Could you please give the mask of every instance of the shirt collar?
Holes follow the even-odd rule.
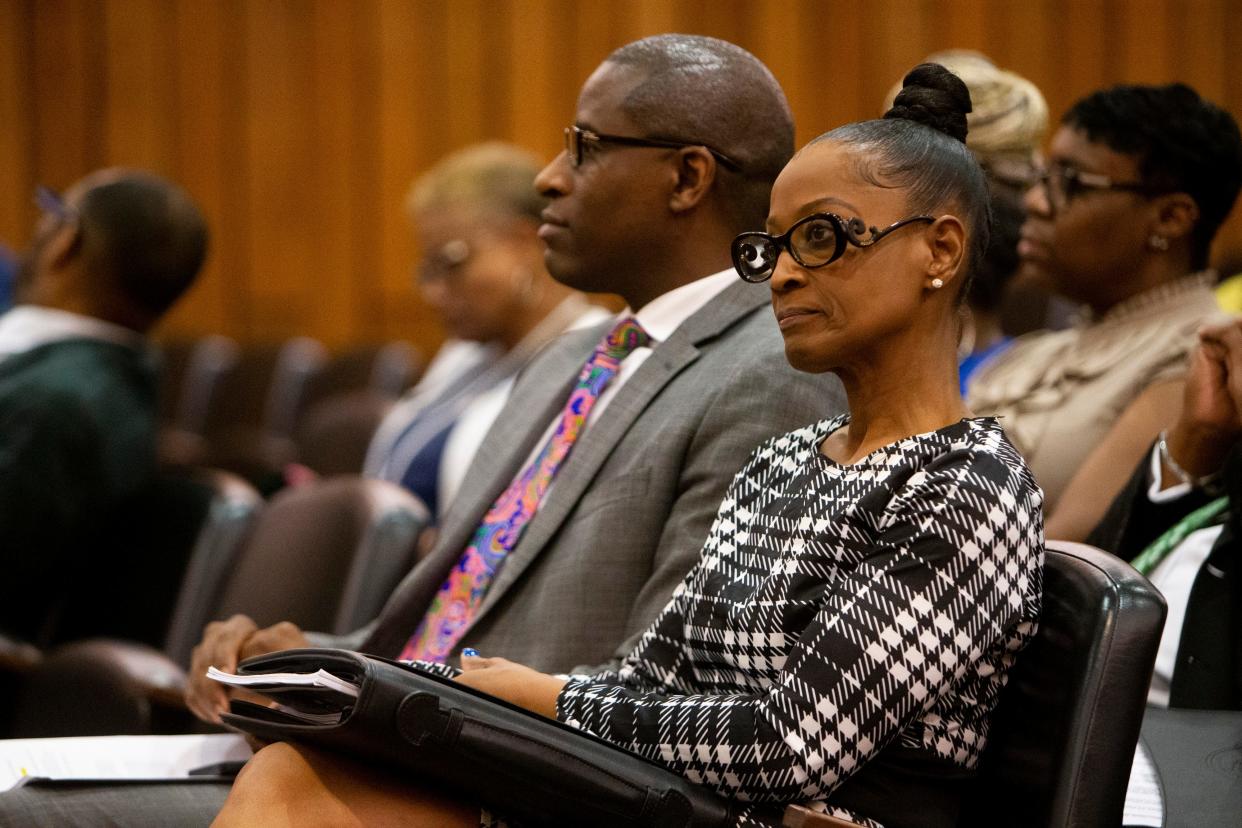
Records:
[[[676,331],[679,326],[721,292],[738,280],[737,272],[731,267],[726,270],[704,277],[669,291],[652,300],[636,312],[625,309],[618,318],[632,315],[655,342],[664,341]]]
[[[118,344],[138,350],[144,350],[146,339],[133,330],[95,318],[57,309],[33,305],[19,305],[0,316],[0,360],[44,345],[71,339],[89,339]]]

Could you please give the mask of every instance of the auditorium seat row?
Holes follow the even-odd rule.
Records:
[[[129,733],[183,732],[193,724],[180,699],[191,652],[208,621],[244,612],[263,627],[287,619],[306,629],[344,633],[356,629],[377,615],[382,603],[414,562],[417,535],[427,524],[429,513],[420,500],[394,484],[352,476],[329,477],[310,485],[281,492],[266,505],[252,487],[231,473],[196,471],[190,477],[205,501],[179,592],[160,648],[136,639],[94,638],[71,642],[43,652],[19,642],[0,641],[0,692],[7,682],[13,717],[7,735],[15,736],[98,735]]]
[[[415,537],[427,518],[424,508],[401,490],[381,482],[342,477],[281,495],[265,510],[233,480],[216,476],[212,505],[163,652],[132,642],[96,639],[70,644],[46,654],[0,638],[0,676],[25,678],[16,707],[15,736],[179,732],[194,726],[179,701],[190,648],[204,619],[244,610],[263,625],[287,618],[307,628],[346,632],[369,620],[411,561]],[[1042,826],[1118,826],[1131,763],[1143,716],[1146,691],[1165,615],[1164,601],[1147,580],[1117,558],[1081,544],[1050,542],[1047,554],[1043,613],[1038,633],[1012,673],[995,717],[963,826],[1007,825]],[[785,814],[785,825],[818,828],[844,823],[793,805]],[[243,523],[250,524],[234,553],[225,540]],[[309,547],[321,550],[314,561],[300,553]]]
[[[320,474],[359,473],[368,440],[390,405],[417,379],[422,359],[414,348],[404,341],[354,347],[330,358],[321,342],[302,336],[280,343],[242,347],[227,337],[212,335],[197,340],[165,343],[160,456],[164,465],[207,466],[231,470],[266,487],[291,462],[301,462]]]

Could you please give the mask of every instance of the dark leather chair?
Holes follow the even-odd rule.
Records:
[[[318,341],[305,337],[296,337],[278,345],[255,345],[243,349],[241,359],[220,392],[220,402],[206,428],[207,454],[202,464],[229,470],[241,475],[267,492],[273,491],[285,465],[296,460],[296,448],[293,439],[297,424],[305,408],[311,386],[327,361],[327,350]]]
[[[200,594],[210,594],[215,587],[205,575],[220,581],[262,502],[255,490],[235,475],[212,470],[161,473],[152,484],[150,493],[115,516],[117,523],[133,523],[131,530],[109,545],[117,554],[100,555],[101,570],[84,572],[85,587],[68,602],[72,610],[63,613],[53,631],[55,641],[103,635],[125,636],[127,650],[142,654],[165,640],[165,631],[193,612],[201,619],[209,610],[195,610]],[[0,708],[16,735],[81,735],[127,731],[123,729],[91,729],[90,722],[148,722],[159,715],[148,697],[140,701],[116,690],[136,674],[154,687],[169,684],[166,673],[127,654],[115,670],[97,656],[109,638],[70,642],[46,652],[25,642],[0,638]],[[186,658],[197,637],[183,648]],[[62,704],[65,699],[76,699],[78,703]],[[0,735],[10,735],[7,723]]]
[[[319,402],[307,411],[298,429],[297,442],[298,462],[321,475],[358,474],[362,472],[371,441],[382,420],[395,403],[394,398],[368,390],[362,390],[335,395]]]
[[[196,722],[183,707],[184,671],[157,650],[146,645],[115,639],[92,639],[68,644],[51,651],[25,675],[14,712],[11,736],[25,738],[135,734],[163,734],[184,733],[196,729]]]
[[[238,612],[251,616],[261,627],[281,621],[291,621],[306,629],[344,633],[355,629],[355,614],[339,615],[345,598],[357,591],[377,588],[369,570],[388,573],[379,589],[391,589],[412,565],[415,539],[431,517],[422,502],[396,484],[353,476],[324,479],[308,486],[282,491],[271,501],[224,586],[213,617],[226,618]]]
[[[253,526],[263,511],[264,503],[256,490],[238,476],[223,471],[199,469],[189,472],[190,478],[214,492],[178,590],[172,614],[162,641],[165,652],[178,664],[188,665],[191,649],[200,639],[202,630],[214,611],[226,578]]]
[[[294,439],[296,461],[322,476],[362,473],[371,439],[383,418],[422,370],[422,360],[418,351],[407,342],[395,341],[380,345],[361,345],[335,355],[314,379],[307,396],[307,405],[299,418]]]
[[[1116,828],[1121,822],[1126,789],[1165,613],[1165,601],[1144,577],[1115,556],[1082,544],[1049,540],[1045,560],[1043,609],[1038,634],[1018,658],[993,719],[973,795],[966,799],[961,825],[965,828],[1000,825],[1037,828]],[[843,824],[793,805],[786,811],[784,825],[800,828],[824,828]]]
[[[1092,546],[1049,540],[1045,563],[1043,609],[1038,633],[1025,652],[1020,654],[994,717],[974,796],[968,800],[967,825],[995,825],[998,818],[1013,826],[1118,826],[1121,821],[1127,784],[1166,611],[1164,598],[1129,564]]]
[[[159,459],[163,465],[188,467],[201,464],[207,452],[206,432],[217,412],[222,396],[221,392],[238,363],[241,349],[233,339],[218,335],[210,335],[194,341],[169,342],[162,346],[164,361],[162,373],[161,408],[162,427],[159,440]]]
[[[23,736],[95,735],[185,732],[197,726],[181,702],[190,648],[199,641],[204,623],[240,612],[252,616],[261,627],[287,619],[307,629],[346,633],[370,620],[413,562],[415,541],[430,515],[419,499],[391,483],[357,477],[341,477],[282,492],[262,512],[236,555],[219,558],[206,571],[224,572],[219,584],[209,585],[202,592],[216,597],[206,613],[188,609],[174,627],[177,662],[153,647],[122,640],[91,640],[68,645],[48,654],[28,675],[18,711],[14,733]],[[184,620],[197,615],[199,622]]]
[[[10,734],[14,708],[22,684],[27,674],[42,661],[42,651],[25,641],[0,634],[0,738],[7,738]]]
[[[207,549],[215,554],[232,554],[261,502],[257,492],[238,477],[215,470],[190,469],[161,471],[142,489],[107,515],[82,557],[56,608],[41,626],[42,634],[30,642],[44,648],[90,637],[119,637],[158,646],[163,644],[187,576]]]
[[[398,397],[418,380],[425,367],[425,360],[421,352],[408,342],[394,341],[385,344],[376,352],[369,378],[368,387],[374,391],[394,397]]]
[[[312,405],[341,394],[365,390],[392,399],[399,397],[417,378],[422,369],[423,361],[419,350],[407,342],[399,340],[381,344],[360,344],[334,354],[311,383],[307,395],[307,404]]]

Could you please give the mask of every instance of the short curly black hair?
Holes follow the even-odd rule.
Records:
[[[1192,234],[1192,268],[1206,268],[1211,241],[1233,207],[1242,183],[1242,136],[1234,117],[1182,83],[1159,86],[1122,85],[1095,92],[1075,104],[1061,120],[1066,126],[1083,131],[1091,141],[1137,159],[1143,183],[1158,192],[1183,192],[1193,197],[1201,215]]]

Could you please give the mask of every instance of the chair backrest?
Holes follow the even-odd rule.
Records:
[[[420,351],[408,342],[402,341],[392,341],[380,348],[375,357],[368,385],[371,390],[396,398],[416,382],[424,367],[425,362]]]
[[[249,529],[262,508],[263,502],[257,491],[236,475],[217,470],[195,469],[185,473],[189,481],[207,494],[204,510],[182,578],[163,642],[165,651],[176,664],[188,666],[191,649],[199,642],[204,627],[213,611],[225,576],[233,562]]]
[[[369,487],[376,502],[389,501],[393,510],[409,511],[413,518],[412,523],[403,516],[374,523],[358,548],[340,598],[332,631],[341,635],[356,630],[376,619],[399,582],[417,562],[417,535],[432,522],[431,512],[422,500],[399,486],[384,484]],[[369,481],[378,484],[383,481]]]
[[[62,595],[44,625],[41,637],[31,642],[44,647],[88,637],[107,636],[129,639],[157,647],[163,643],[175,612],[178,591],[203,536],[213,534],[220,519],[212,514],[221,498],[238,486],[249,491],[251,509],[258,497],[236,478],[228,481],[192,471],[163,471],[153,477],[138,491],[102,516],[84,552],[74,563],[74,577],[65,581]]]
[[[240,348],[234,340],[220,335],[208,335],[195,340],[173,340],[162,344],[161,390],[160,395],[161,424],[157,453],[160,464],[167,467],[189,468],[206,464],[209,445],[206,440],[206,432],[213,420],[219,419],[224,396],[223,390],[228,385],[239,360]]]
[[[296,441],[298,461],[321,475],[358,474],[362,472],[371,440],[384,417],[395,404],[394,398],[368,390],[361,390],[332,396],[317,403],[306,412],[299,427]]]
[[[1084,544],[1049,541],[1045,560],[1043,607],[1038,633],[1018,658],[991,723],[989,743],[981,761],[979,781],[966,803],[965,825],[994,825],[999,817],[1007,826],[1114,826],[1120,825],[1126,787],[1165,614],[1164,600],[1151,584],[1124,561]]]
[[[308,337],[294,337],[282,346],[273,373],[264,408],[264,427],[268,432],[285,436],[292,436],[298,419],[305,405],[312,382],[327,362],[327,351],[321,343]]]
[[[356,345],[333,355],[313,380],[307,393],[307,404],[312,405],[342,394],[366,390],[395,399],[411,385],[421,368],[422,360],[418,350],[408,342],[398,340],[380,344],[376,343]]]
[[[27,674],[41,662],[43,657],[42,651],[27,642],[0,634],[0,739],[10,738],[14,711],[22,684]]]
[[[292,435],[306,403],[308,390],[326,361],[326,350],[322,344],[308,337],[295,337],[279,344],[258,344],[245,347],[235,370],[230,373],[219,394],[219,401],[207,426],[199,464],[228,470],[241,475],[268,494],[276,488],[283,468],[297,457]]]
[[[273,498],[257,522],[229,574],[214,616],[223,619],[240,612],[251,616],[261,627],[289,620],[308,630],[350,632],[349,624],[370,608],[369,590],[374,589],[376,578],[392,569],[403,575],[412,559],[416,536],[427,523],[428,512],[416,498],[391,483],[352,476],[323,479],[307,486],[282,491]]]
[[[220,433],[243,427],[249,427],[272,433],[289,434],[306,399],[306,394],[315,376],[321,371],[326,360],[326,349],[316,340],[305,337],[295,337],[280,343],[263,343],[248,345],[241,349],[235,365],[222,382],[204,428],[205,433],[212,439]]]
[[[165,347],[166,360],[164,384],[168,391],[167,405],[172,408],[171,419],[174,426],[190,433],[202,435],[209,422],[223,385],[238,363],[240,351],[236,341],[221,335],[207,335],[187,346],[171,343]]]

